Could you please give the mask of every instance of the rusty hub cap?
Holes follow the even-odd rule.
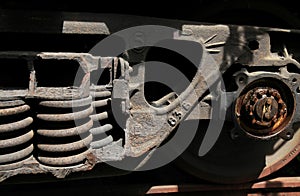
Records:
[[[276,135],[281,132],[286,128],[289,123],[290,119],[294,109],[293,96],[287,86],[283,92],[283,87],[273,84],[272,87],[259,87],[251,85],[249,89],[249,86],[246,91],[239,96],[236,102],[235,109],[235,113],[239,124],[243,130],[250,135],[259,138],[268,137]],[[286,92],[287,89],[290,92]]]

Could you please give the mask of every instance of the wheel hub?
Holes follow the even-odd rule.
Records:
[[[286,89],[283,94],[282,85],[279,81],[270,81],[270,86],[266,87],[260,86],[262,82],[255,82],[249,85],[245,89],[240,95],[237,99],[235,107],[235,114],[237,118],[237,121],[240,126],[247,134],[256,138],[265,139],[276,135],[285,130],[290,120],[288,117],[292,115],[294,106],[293,101],[293,96],[290,91],[287,94]]]

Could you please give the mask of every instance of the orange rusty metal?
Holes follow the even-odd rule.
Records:
[[[147,194],[164,194],[181,193],[185,193],[187,194],[193,192],[205,192],[209,192],[213,193],[216,191],[227,191],[229,195],[234,191],[246,191],[254,193],[265,192],[267,188],[269,192],[275,192],[275,190],[272,191],[272,189],[276,189],[276,192],[280,189],[283,192],[288,189],[300,188],[300,177],[280,177],[272,179],[255,183],[249,183],[233,185],[208,184],[189,184],[167,185],[159,185],[150,187],[146,193]],[[293,191],[291,195],[296,195],[300,195],[300,191],[296,194]]]

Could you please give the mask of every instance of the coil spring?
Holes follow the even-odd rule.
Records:
[[[56,166],[64,166],[80,164],[85,160],[87,155],[90,151],[89,146],[93,138],[89,131],[93,127],[93,122],[89,116],[93,112],[93,108],[91,105],[92,97],[90,97],[74,100],[46,100],[40,102],[37,117],[39,121],[39,128],[37,131],[39,138],[39,143],[37,144],[38,154],[38,160],[45,165]]]
[[[93,136],[93,142],[90,144],[91,148],[96,149],[100,148],[109,144],[113,142],[113,137],[110,135],[103,134],[113,129],[113,128],[112,124],[106,123],[105,122],[108,118],[108,113],[105,109],[111,99],[110,97],[112,92],[108,90],[104,87],[98,86],[96,87],[91,89],[91,95],[93,98],[92,106],[93,106],[96,112],[96,114],[90,115],[91,119],[95,122],[94,125],[95,125],[90,131],[90,132]]]
[[[34,120],[28,113],[30,106],[26,104],[23,100],[8,100],[6,101],[0,101],[0,171],[3,170],[12,169],[21,166],[24,161],[30,158],[34,149],[32,139],[34,135],[33,129],[32,131],[30,126]]]

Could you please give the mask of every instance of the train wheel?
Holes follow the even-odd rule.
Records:
[[[203,156],[199,156],[199,149],[205,135],[210,120],[200,121],[200,127],[196,136],[189,147],[181,156],[178,161],[180,167],[190,173],[200,178],[215,182],[228,184],[233,183],[242,183],[256,180],[266,176],[276,171],[284,166],[290,161],[298,155],[300,147],[300,138],[299,123],[297,123],[298,113],[296,103],[298,99],[299,93],[297,93],[298,79],[292,77],[288,79],[283,79],[274,73],[259,76],[255,74],[248,74],[249,83],[245,84],[237,94],[237,96],[232,103],[230,109],[232,120],[226,121],[223,127],[220,135],[217,141],[210,151]]]

